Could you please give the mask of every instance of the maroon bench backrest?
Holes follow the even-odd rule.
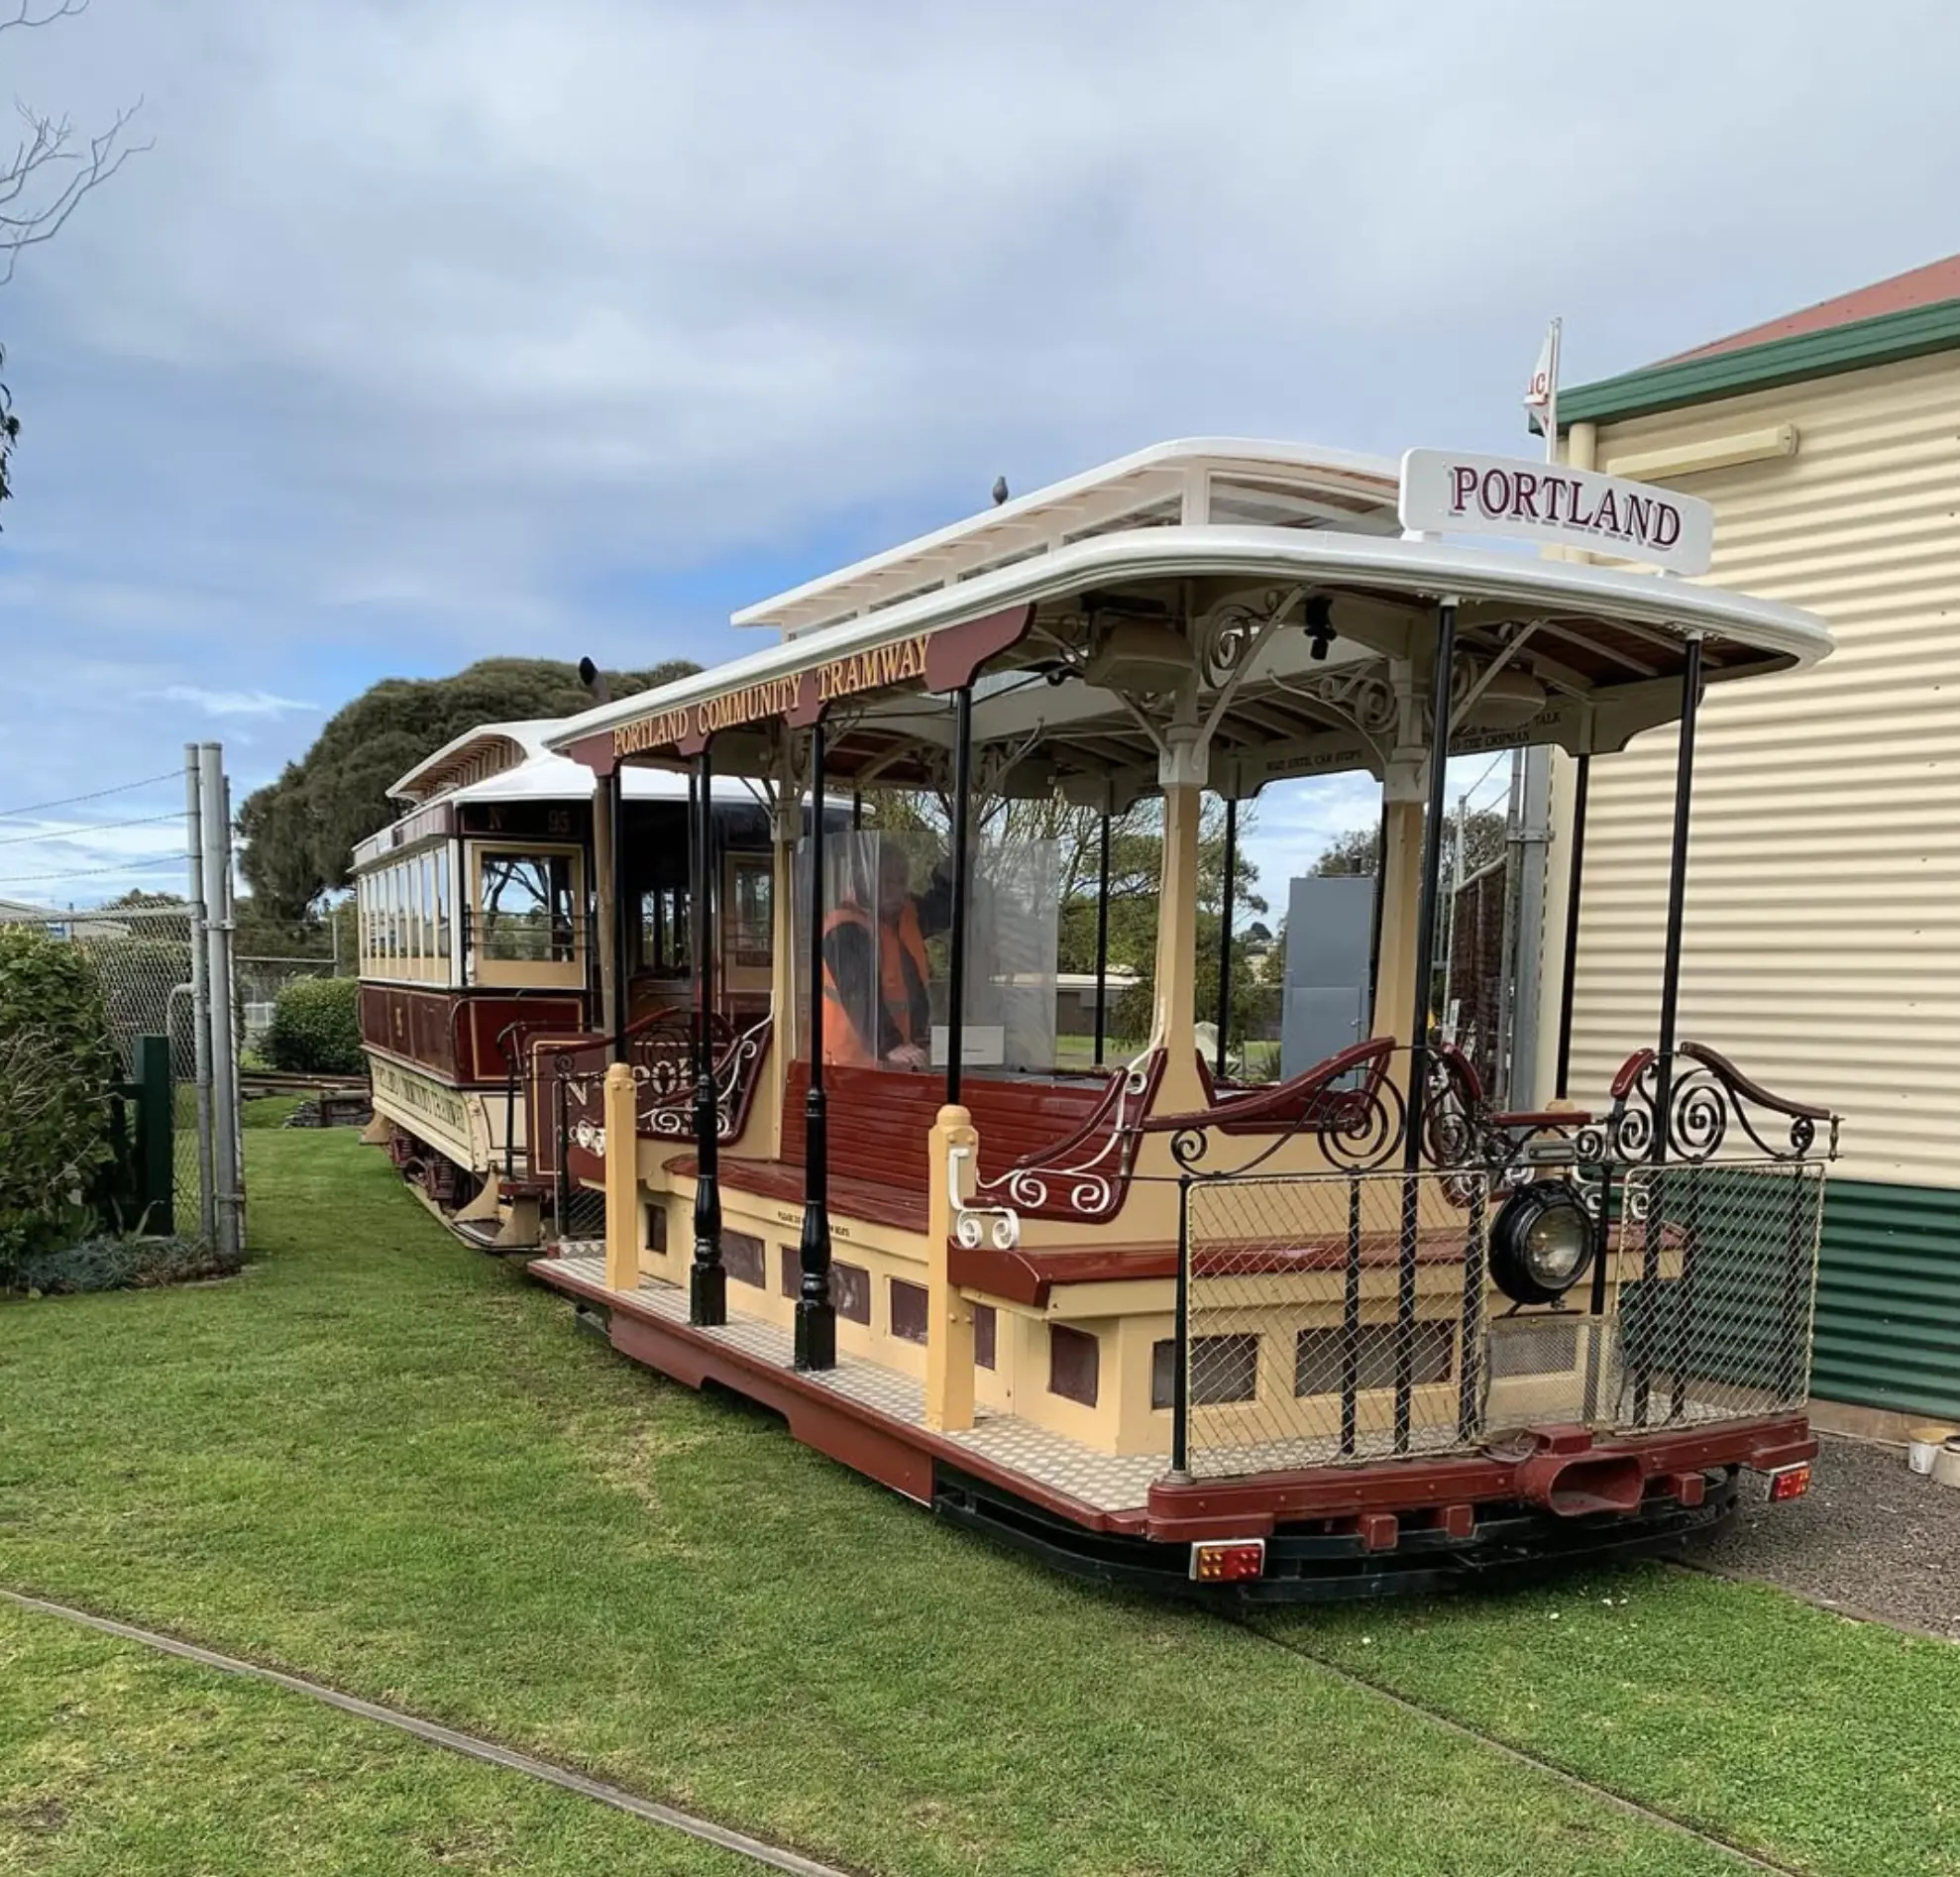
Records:
[[[825,1070],[828,1166],[833,1176],[863,1180],[923,1195],[927,1189],[927,1137],[944,1099],[943,1075],[829,1065]],[[962,1099],[980,1136],[982,1157],[989,1169],[1004,1167],[1067,1139],[1085,1124],[1103,1096],[1102,1086],[1092,1083],[1058,1085],[963,1077]],[[790,1064],[786,1090],[782,1157],[799,1164],[804,1160],[808,1063],[803,1059]]]

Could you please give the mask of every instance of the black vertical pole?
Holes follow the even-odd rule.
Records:
[[[1446,831],[1446,784],[1457,614],[1454,602],[1445,601],[1440,609],[1431,699],[1428,805],[1424,823],[1415,965],[1416,979],[1404,1149],[1404,1174],[1399,1241],[1392,1440],[1397,1453],[1408,1451],[1411,1433],[1420,1217],[1420,1180],[1429,1057],[1429,1024],[1443,843]]]
[[[1673,1055],[1676,1049],[1685,899],[1696,718],[1701,683],[1702,644],[1698,635],[1688,639],[1683,678],[1663,978],[1661,1000],[1656,1086],[1657,1110],[1651,1156],[1657,1162],[1665,1159],[1669,1133],[1668,1114],[1672,1099]]]
[[[1456,605],[1448,601],[1441,607],[1431,702],[1431,740],[1428,802],[1424,825],[1415,969],[1416,975],[1410,1080],[1407,1105],[1408,1131],[1404,1146],[1404,1166],[1413,1172],[1420,1164],[1429,1050],[1429,1025],[1439,905],[1442,850],[1446,831],[1447,767],[1456,629]]]
[[[694,1116],[697,1156],[697,1187],[694,1217],[695,1242],[690,1288],[690,1323],[697,1326],[714,1326],[726,1323],[726,1273],[721,1262],[721,1211],[718,1193],[718,1142],[719,1108],[714,1067],[713,1019],[714,936],[712,918],[713,828],[710,751],[706,743],[697,761],[694,791],[696,812],[693,839],[695,987],[697,1012]]]
[[[1701,641],[1697,635],[1688,638],[1683,675],[1663,977],[1655,1069],[1654,1119],[1649,1158],[1658,1166],[1666,1161],[1672,1133],[1673,1060],[1677,1040],[1680,973],[1695,732],[1701,674]],[[1633,1420],[1638,1426],[1647,1424],[1651,1397],[1652,1368],[1666,1328],[1660,1291],[1666,1186],[1657,1174],[1646,1207],[1642,1270],[1647,1333],[1633,1379]],[[1690,1254],[1684,1249],[1684,1281]]]
[[[1589,752],[1578,756],[1571,848],[1555,1090],[1556,1098],[1565,1099],[1568,1093],[1582,882],[1583,855],[1589,784]]]
[[[824,994],[823,989],[823,855],[825,809],[824,732],[820,718],[812,730],[812,801],[809,839],[810,854],[808,986],[809,1002],[809,1076],[805,1138],[805,1203],[799,1252],[801,1276],[794,1331],[795,1367],[800,1370],[827,1370],[835,1367],[835,1315],[829,1288],[831,1250],[827,1211],[827,1128],[823,1068]]]
[[[1189,1222],[1191,1181],[1188,1175],[1179,1180],[1178,1258],[1175,1276],[1170,1476],[1180,1480],[1189,1478],[1189,1329],[1190,1301],[1189,1284],[1190,1239]]]
[[[613,997],[611,1057],[616,1063],[625,1061],[628,1008],[629,949],[628,944],[630,902],[626,861],[623,769],[616,761],[606,784],[605,810],[608,816],[613,911],[611,931],[605,938],[612,952]]]
[[[968,798],[970,786],[972,686],[963,684],[954,694],[955,731],[953,750],[949,960],[945,1100],[948,1105],[960,1102],[963,1061],[963,1008],[966,978],[966,932],[969,880]]]
[[[1227,1068],[1232,987],[1232,960],[1231,947],[1236,909],[1237,798],[1228,798],[1225,805],[1225,823],[1218,996],[1214,1069],[1217,1077],[1223,1079]]]
[[[1111,817],[1106,808],[1101,818],[1099,848],[1099,874],[1096,929],[1094,1063],[1101,1067],[1105,1058],[1107,1032],[1107,985],[1111,836]]]
[[[854,790],[852,795],[851,818],[851,828],[853,832],[861,831],[863,821],[863,799],[861,791]]]
[[[1373,1014],[1378,987],[1381,930],[1385,875],[1385,859],[1388,835],[1388,806],[1386,789],[1384,786],[1381,816],[1377,832],[1367,973],[1367,1000],[1364,1019],[1372,1032]]]

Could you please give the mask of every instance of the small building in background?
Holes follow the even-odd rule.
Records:
[[[1708,691],[1697,739],[1681,1034],[1713,1040],[1771,1090],[1796,1090],[1842,1113],[1844,1158],[1832,1183],[1822,1238],[1813,1392],[1849,1405],[1841,1424],[1896,1433],[1901,1415],[1960,1417],[1960,255],[1619,377],[1564,391],[1558,406],[1566,461],[1688,491],[1715,505],[1714,583],[1812,609],[1828,620],[1839,649],[1823,672]],[[1657,1010],[1676,734],[1667,727],[1591,774],[1576,979],[1571,1093],[1580,1105],[1602,1098],[1625,1043]],[[1560,956],[1575,765],[1562,757],[1554,777],[1554,852],[1544,956]],[[1539,1086],[1550,1088],[1561,973],[1549,968],[1539,1026]]]

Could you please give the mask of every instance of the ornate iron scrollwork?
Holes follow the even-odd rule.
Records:
[[[1160,1079],[1163,1057],[1160,1050],[1143,1053],[1111,1078],[1101,1101],[1074,1133],[1036,1155],[1026,1157],[992,1179],[976,1176],[976,1193],[996,1197],[1006,1205],[1032,1215],[1061,1216],[1092,1223],[1107,1220],[1119,1209],[1134,1168],[1141,1124]]]
[[[1732,1143],[1747,1157],[1792,1161],[1815,1158],[1823,1129],[1823,1158],[1837,1157],[1840,1118],[1828,1110],[1776,1095],[1748,1076],[1726,1057],[1704,1045],[1686,1043],[1673,1056],[1662,1115],[1662,1060],[1654,1050],[1642,1050],[1628,1060],[1614,1082],[1614,1108],[1593,1146],[1599,1158],[1635,1162],[1655,1159],[1658,1134],[1661,1159],[1698,1164],[1716,1158]]]

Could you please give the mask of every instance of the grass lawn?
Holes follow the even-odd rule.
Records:
[[[908,1876],[973,1871],[1138,1877],[1144,1873],[1703,1873],[1736,1863],[1332,1678],[1315,1663],[1212,1615],[1110,1598],[990,1550],[796,1446],[768,1417],[661,1382],[571,1332],[569,1307],[446,1236],[350,1131],[249,1137],[254,1269],[228,1285],[0,1306],[0,1582],[192,1636],[528,1748],[847,1865]],[[1649,1571],[1588,1591],[1597,1617],[1546,1597],[1264,1619],[1274,1633],[1808,1870],[1901,1874],[1960,1871],[1935,1735],[1960,1708],[1960,1652],[1850,1625],[1766,1593]],[[263,1814],[222,1800],[233,1757],[117,1743],[147,1727],[138,1697],[93,1701],[69,1750],[122,1767],[120,1782],[79,1782],[59,1829],[33,1833],[34,1868],[85,1871],[89,1834],[176,1810],[209,1818],[223,1847],[154,1869],[249,1867],[255,1819],[274,1821],[312,1754],[351,1756],[335,1802],[306,1824],[353,1847],[320,1868],[390,1869],[477,1787],[509,1782],[329,1714],[286,1720],[265,1763]],[[481,1788],[504,1868],[580,1871],[553,1838],[569,1797],[501,1798]],[[0,1675],[0,1758],[35,1766],[56,1719],[42,1675]],[[226,1686],[209,1724],[252,1733],[298,1698]],[[0,1634],[0,1648],[74,1649],[134,1687],[121,1644]],[[372,1816],[408,1819],[371,1865],[355,1839]],[[618,1869],[709,1869],[688,1845]],[[157,1701],[201,1671],[160,1667]]]
[[[176,1661],[52,1617],[0,1606],[0,1870],[91,1877],[263,1877],[270,1872],[360,1873],[380,1877],[441,1869],[465,1873],[529,1868],[580,1877],[737,1877],[755,1865],[522,1776],[491,1769],[283,1691]]]

